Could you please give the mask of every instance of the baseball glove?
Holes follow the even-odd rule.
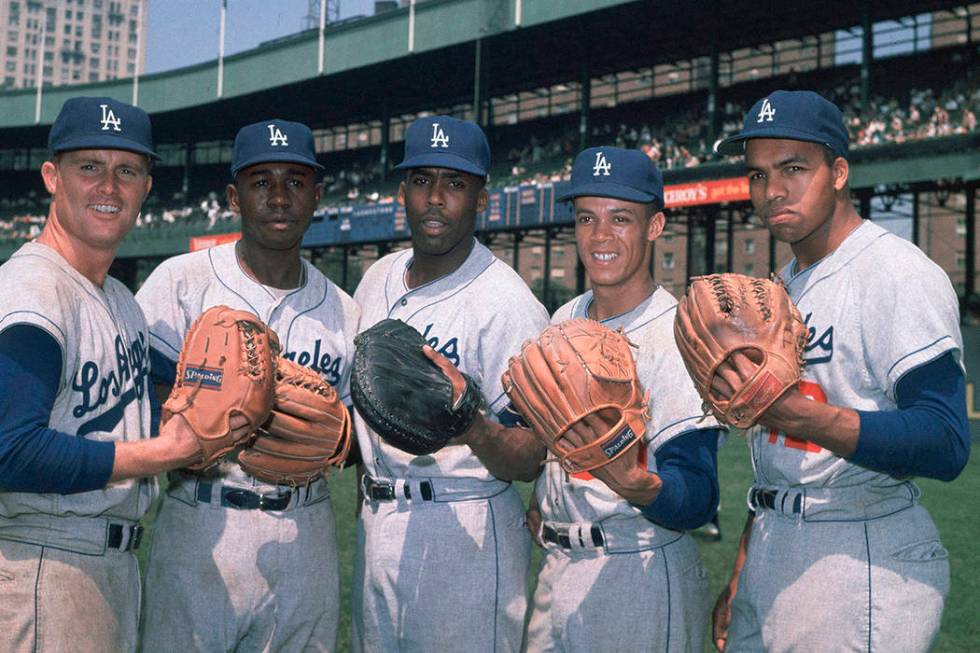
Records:
[[[721,422],[744,429],[753,426],[766,409],[800,380],[807,332],[798,310],[780,283],[736,274],[715,274],[693,278],[686,296],[680,299],[674,325],[675,340],[688,371],[704,403],[705,412],[711,412]],[[733,389],[733,395],[727,400],[712,392],[712,382],[719,367],[736,352],[743,352],[757,367],[752,376]]]
[[[203,470],[240,443],[235,438],[230,425],[231,415],[238,414],[245,416],[254,430],[268,419],[273,404],[276,364],[279,348],[278,338],[270,328],[250,313],[234,310],[226,306],[216,306],[205,311],[193,324],[186,334],[177,367],[175,384],[168,399],[163,405],[162,421],[181,413],[197,437],[201,450],[201,461],[188,468],[197,471]]]
[[[257,432],[254,442],[237,456],[239,463],[246,472],[259,479],[272,484],[304,485],[324,474],[330,467],[342,465],[347,456],[351,443],[351,428],[349,414],[333,387],[314,371],[291,361],[280,358],[277,363],[275,401],[270,418]]]
[[[483,402],[482,393],[474,380],[465,374],[466,388],[454,405],[452,383],[424,354],[421,348],[426,342],[418,331],[400,320],[386,319],[355,337],[356,348],[351,381],[351,397],[355,407],[370,427],[392,446],[416,455],[426,455],[441,449],[451,438],[461,435],[470,427]]]
[[[630,342],[622,333],[613,331],[592,320],[574,319],[547,327],[536,340],[525,341],[520,356],[511,358],[502,379],[504,389],[514,406],[528,422],[536,435],[569,473],[589,471],[603,466],[624,454],[644,436],[648,419],[649,392],[645,393],[638,379]],[[595,433],[595,440],[588,445],[577,447],[570,446],[564,437],[572,427],[586,416],[601,413],[607,415],[613,412],[618,420],[606,433]]]

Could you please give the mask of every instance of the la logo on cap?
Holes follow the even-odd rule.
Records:
[[[449,148],[449,141],[448,137],[443,130],[439,127],[439,123],[433,123],[433,134],[431,140],[431,147],[435,148],[436,147]]]
[[[607,160],[602,152],[600,151],[596,153],[596,160],[593,169],[593,176],[599,176],[600,174],[604,176],[610,176],[610,172],[612,168],[611,164]]]
[[[121,121],[115,115],[111,108],[106,104],[100,104],[102,111],[101,126],[101,130],[108,131],[111,124],[114,131],[119,132],[121,131]]]
[[[270,146],[288,146],[288,141],[286,135],[274,124],[269,124],[268,127],[270,135]]]
[[[763,104],[758,115],[757,123],[768,122],[773,122],[775,114],[775,110],[772,106],[768,98],[763,100]]]

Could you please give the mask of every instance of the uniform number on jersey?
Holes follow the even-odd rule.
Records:
[[[807,440],[787,435],[781,431],[771,429],[769,433],[768,440],[769,444],[777,444],[780,438],[782,438],[782,445],[788,448],[800,450],[807,452],[817,453],[823,451],[822,447]],[[826,404],[827,400],[826,394],[818,384],[808,381],[800,381],[798,386],[799,392],[809,399]]]

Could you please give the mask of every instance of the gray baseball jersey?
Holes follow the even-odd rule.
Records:
[[[146,512],[157,489],[154,479],[133,479],[113,483],[101,490],[66,495],[0,491],[0,575],[6,575],[4,608],[0,623],[0,649],[33,651],[33,647],[67,645],[100,649],[126,650],[134,648],[140,582],[133,554],[112,550],[108,535],[113,527],[127,530]],[[0,269],[0,330],[23,323],[43,329],[56,341],[62,352],[62,376],[47,427],[93,440],[127,442],[149,437],[148,338],[144,318],[131,293],[118,281],[108,276],[101,289],[82,275],[53,250],[38,243],[26,243]]]
[[[354,419],[368,478],[392,485],[392,499],[368,498],[362,506],[354,584],[354,650],[453,651],[464,641],[470,650],[503,651],[520,649],[526,603],[526,577],[529,560],[529,539],[523,526],[524,506],[513,487],[493,477],[467,446],[448,446],[429,456],[413,456],[385,444],[358,415]],[[499,413],[509,403],[499,381],[510,355],[517,354],[523,341],[536,336],[547,324],[547,314],[519,276],[476,241],[466,261],[454,273],[410,290],[405,279],[412,262],[411,249],[387,255],[368,270],[354,295],[362,310],[361,331],[386,318],[401,319],[421,332],[428,342],[480,385],[490,414]]]
[[[569,546],[547,541],[544,566],[540,572],[528,636],[528,651],[648,650],[702,650],[708,606],[708,581],[705,568],[691,536],[652,523],[640,511],[587,472],[569,475],[556,463],[547,463],[535,489],[544,527],[571,534]],[[638,377],[650,392],[648,429],[636,455],[646,460],[648,471],[657,472],[655,451],[685,431],[719,427],[714,418],[702,415],[701,400],[688,375],[674,341],[673,323],[678,301],[661,287],[631,311],[602,321],[608,328],[621,329],[634,345]],[[589,291],[556,310],[552,323],[574,318],[587,318],[593,292]],[[644,605],[644,618],[640,620],[619,605],[625,596]],[[590,535],[598,528],[604,542],[597,546]]]
[[[926,650],[937,633],[948,582],[947,553],[928,514],[916,501],[919,491],[914,483],[855,465],[805,440],[757,426],[750,436],[756,488],[776,492],[776,510],[758,509],[735,602],[729,644],[733,650],[844,650]],[[794,259],[781,274],[809,330],[801,391],[813,400],[869,411],[896,409],[895,386],[903,374],[950,351],[961,357],[962,348],[956,295],[946,274],[914,245],[869,222],[864,222],[833,252],[807,269],[796,271]],[[806,606],[805,619],[799,615],[800,606]]]
[[[203,475],[173,475],[158,518],[146,578],[144,621],[144,650],[184,648],[226,649],[247,631],[251,642],[277,650],[312,649],[329,650],[334,646],[338,618],[339,578],[334,517],[324,479],[294,490],[286,510],[241,510],[224,506],[226,493],[241,489],[264,495],[280,495],[284,490],[249,477],[231,457]],[[347,400],[353,343],[360,312],[351,298],[304,259],[302,286],[289,292],[266,287],[245,274],[238,260],[234,243],[172,258],[157,267],[136,296],[148,318],[151,348],[176,362],[186,330],[205,309],[222,304],[253,313],[278,333],[285,357],[317,371]],[[273,548],[282,547],[281,560],[270,568],[267,558]],[[256,578],[263,578],[265,591],[257,591]],[[194,609],[196,605],[211,605],[214,610]],[[291,555],[288,551],[309,551],[308,555]]]

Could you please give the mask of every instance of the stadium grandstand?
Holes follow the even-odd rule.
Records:
[[[0,259],[42,228],[48,201],[39,176],[47,131],[63,100],[75,94],[103,94],[136,101],[151,113],[162,160],[154,170],[154,188],[136,228],[124,244],[113,273],[134,287],[166,256],[238,237],[238,221],[225,202],[232,139],[239,126],[272,115],[301,120],[314,127],[319,158],[326,167],[324,200],[304,243],[310,257],[349,290],[378,255],[407,245],[408,229],[395,197],[399,180],[391,168],[400,159],[404,130],[418,115],[439,112],[481,122],[490,138],[494,155],[490,209],[481,217],[479,237],[519,271],[552,310],[586,283],[575,252],[570,212],[554,199],[568,175],[572,157],[583,146],[610,144],[641,149],[666,172],[669,227],[655,246],[654,277],[676,295],[691,275],[728,270],[764,276],[788,260],[789,248],[775,243],[752,212],[742,165],[713,154],[713,142],[738,128],[745,109],[758,97],[779,87],[816,89],[844,109],[854,148],[852,188],[862,213],[915,242],[946,269],[962,298],[965,320],[976,320],[976,196],[980,165],[977,70],[980,4],[928,1],[789,3],[616,1],[530,3],[511,0],[429,0],[369,17],[307,30],[231,57],[141,78],[138,87],[125,79],[78,86],[0,92]]]

